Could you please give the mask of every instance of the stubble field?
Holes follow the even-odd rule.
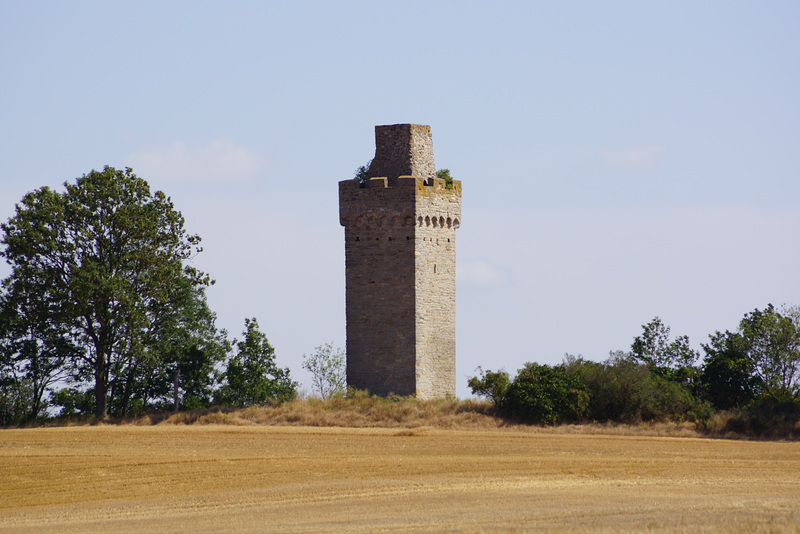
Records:
[[[667,531],[800,532],[800,443],[568,433],[554,429],[493,429],[483,430],[340,428],[202,425],[100,426],[0,430],[0,532],[196,532],[200,531],[347,532],[439,531],[448,532],[542,531]]]

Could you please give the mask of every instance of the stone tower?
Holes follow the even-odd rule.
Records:
[[[368,171],[366,183],[351,179],[339,182],[340,224],[345,227],[347,384],[380,395],[413,395],[425,399],[455,396],[455,231],[461,220],[461,181],[450,184],[436,178],[430,126],[399,124],[375,127],[376,152]]]

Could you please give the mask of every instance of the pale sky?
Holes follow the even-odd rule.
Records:
[[[378,2],[10,1],[0,2],[0,219],[7,220],[24,193],[45,185],[56,188],[95,168],[127,166],[170,197],[185,217],[187,231],[201,235],[205,250],[194,262],[218,281],[207,293],[219,325],[238,337],[247,317],[256,317],[276,350],[278,363],[309,389],[310,380],[301,368],[302,356],[327,341],[344,348],[344,241],[338,218],[337,184],[374,156],[374,125],[408,123],[431,125],[437,168],[448,168],[463,184],[463,220],[457,235],[457,395],[469,397],[466,381],[476,368],[517,370],[526,362],[559,363],[566,352],[602,361],[610,350],[627,349],[644,324],[657,315],[698,349],[715,330],[735,329],[743,314],[763,306],[800,303],[799,248],[800,201],[800,3],[793,1]],[[0,263],[0,278],[11,271]]]

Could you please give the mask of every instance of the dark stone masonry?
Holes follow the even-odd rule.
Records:
[[[339,182],[340,224],[345,227],[347,384],[380,395],[414,395],[423,399],[455,396],[455,232],[461,220],[461,182],[454,180],[451,187],[436,177],[430,126],[400,124],[375,127],[376,152],[367,174],[367,183],[362,185],[354,179]]]

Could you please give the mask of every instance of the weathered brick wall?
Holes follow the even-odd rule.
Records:
[[[347,384],[380,395],[394,394],[434,398],[455,394],[455,230],[460,224],[461,182],[455,181],[449,190],[443,181],[435,178],[430,127],[417,125],[376,126],[376,155],[370,168],[371,178],[363,188],[353,179],[339,182],[340,220],[345,230],[347,348]],[[400,174],[406,169],[420,174],[415,176]],[[387,173],[380,177],[371,174],[378,171]]]
[[[368,177],[387,177],[389,184],[393,185],[399,176],[409,176],[420,177],[427,180],[435,176],[435,168],[433,156],[432,139],[429,125],[397,124],[398,125],[375,126],[376,152],[368,170]]]

